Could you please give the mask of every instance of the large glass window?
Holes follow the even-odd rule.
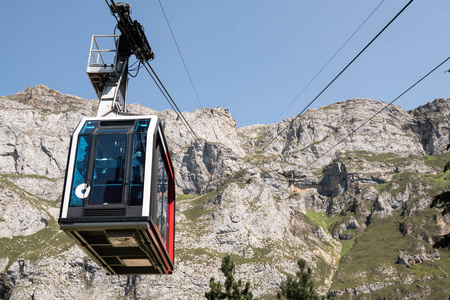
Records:
[[[146,153],[145,149],[146,143],[146,134],[136,133],[133,139],[133,149],[132,156],[131,173],[130,188],[129,201],[129,205],[142,205],[145,163],[145,157]]]
[[[134,206],[143,205],[144,182],[148,128],[150,124],[151,119],[140,119],[142,120],[113,121],[109,120],[103,121],[87,121],[80,132],[76,152],[70,201],[69,206],[83,206],[83,201],[93,204],[122,203]],[[159,227],[164,227],[161,223]]]
[[[131,170],[130,186],[129,193],[129,205],[142,205],[143,197],[144,178],[145,162],[146,152],[147,132],[150,120],[139,120],[136,125],[135,129],[135,133],[133,139]]]
[[[158,148],[156,152],[159,158],[158,161],[158,167],[157,190],[156,217],[156,224],[159,230],[164,241],[166,241],[167,229],[168,224],[167,223],[167,218],[168,196],[168,178],[166,170],[164,161]]]
[[[83,200],[89,196],[90,188],[88,182],[88,173],[89,157],[91,145],[91,138],[90,134],[95,130],[98,121],[87,121],[83,126],[78,139],[77,146],[73,177],[70,201],[69,202],[69,206],[74,207],[78,207],[83,206]]]
[[[120,129],[101,129],[97,139],[92,187],[90,202],[93,204],[110,203],[118,203],[122,202],[123,179],[124,178],[125,160],[127,137],[126,133],[128,132],[128,128]]]

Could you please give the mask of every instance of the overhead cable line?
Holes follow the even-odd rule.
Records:
[[[351,35],[345,42],[334,54],[327,62],[316,74],[301,91],[289,104],[275,119],[272,123],[276,123],[277,121],[289,108],[303,93],[316,78],[328,65],[335,57],[345,46],[353,37],[359,30],[369,19],[376,11],[381,5],[384,1],[385,0],[382,0],[378,5],[363,22]]]
[[[350,136],[352,135],[362,127],[364,126],[373,119],[379,114],[401,97],[413,88],[437,69],[450,59],[450,57],[448,57],[438,65],[420,79],[417,81],[406,90],[393,100],[377,112],[371,117],[365,121],[355,129],[351,129],[353,131],[340,140],[333,146],[321,155],[315,160],[306,166],[309,167],[312,165],[325,155],[344,141]]]
[[[160,0],[158,0],[159,3],[164,16],[171,33],[181,59],[185,69],[190,81],[192,87],[194,91],[199,104],[202,109],[203,107],[198,94],[190,74],[180,49],[173,32],[166,14],[164,9]]]
[[[196,134],[185,118],[181,111],[178,107],[165,87],[159,78],[156,73],[148,62],[147,61],[145,65],[144,63],[143,65],[155,83],[174,111],[181,117],[182,121],[182,122],[187,128],[191,135],[197,140],[199,140],[198,136]]]
[[[343,68],[325,88],[306,106],[297,116],[293,118],[291,122],[286,126],[273,138],[262,148],[260,152],[264,151],[274,140],[278,137],[289,127],[311,106],[313,102],[315,102],[334,82],[365,50],[383,33],[393,22],[414,0],[410,0],[397,14],[365,47],[347,64],[345,68]]]

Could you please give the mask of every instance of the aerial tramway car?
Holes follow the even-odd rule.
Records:
[[[120,3],[116,4],[111,0],[110,10],[118,20],[118,27],[122,34],[118,36],[93,36],[87,72],[100,101],[97,117],[83,119],[76,128],[71,140],[59,221],[60,228],[78,243],[81,248],[100,266],[106,270],[108,274],[171,274],[174,268],[175,198],[175,188],[173,167],[160,120],[155,114],[142,116],[125,114],[128,65],[128,59],[131,54],[145,62],[153,56],[140,24],[130,18],[131,8],[128,4]],[[100,38],[114,38],[115,49],[102,49],[96,40]],[[104,53],[115,52],[114,63],[106,64],[104,60]]]

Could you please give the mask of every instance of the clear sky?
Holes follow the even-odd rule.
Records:
[[[382,0],[161,0],[203,106],[208,108],[219,107],[229,108],[239,127],[254,124],[266,124],[280,121],[278,117],[323,66]],[[103,0],[48,0],[34,1],[16,0],[4,2],[0,13],[0,95],[9,95],[38,84],[44,84],[65,94],[71,94],[90,99],[96,98],[94,91],[85,72],[92,34],[112,34],[116,22]],[[369,98],[390,102],[426,73],[450,55],[450,0],[415,0],[403,13],[333,85],[313,104],[313,108],[352,98]],[[182,111],[192,111],[200,106],[191,85],[157,0],[128,0],[133,8],[132,17],[145,26],[147,38],[157,57],[151,64]],[[295,117],[340,71],[406,4],[409,0],[385,0],[374,14],[327,67],[280,118]],[[408,110],[438,98],[450,98],[450,73],[443,72],[450,67],[450,62],[446,64],[395,103]],[[128,103],[139,103],[157,110],[169,109],[170,107],[146,72],[142,69],[137,78],[130,78]]]

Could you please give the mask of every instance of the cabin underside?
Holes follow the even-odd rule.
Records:
[[[131,227],[129,222],[121,223],[107,223],[61,224],[61,229],[65,231],[71,238],[75,240],[82,250],[110,275],[158,274],[171,274],[173,270],[173,265],[166,250],[157,228],[150,222],[134,222]]]

